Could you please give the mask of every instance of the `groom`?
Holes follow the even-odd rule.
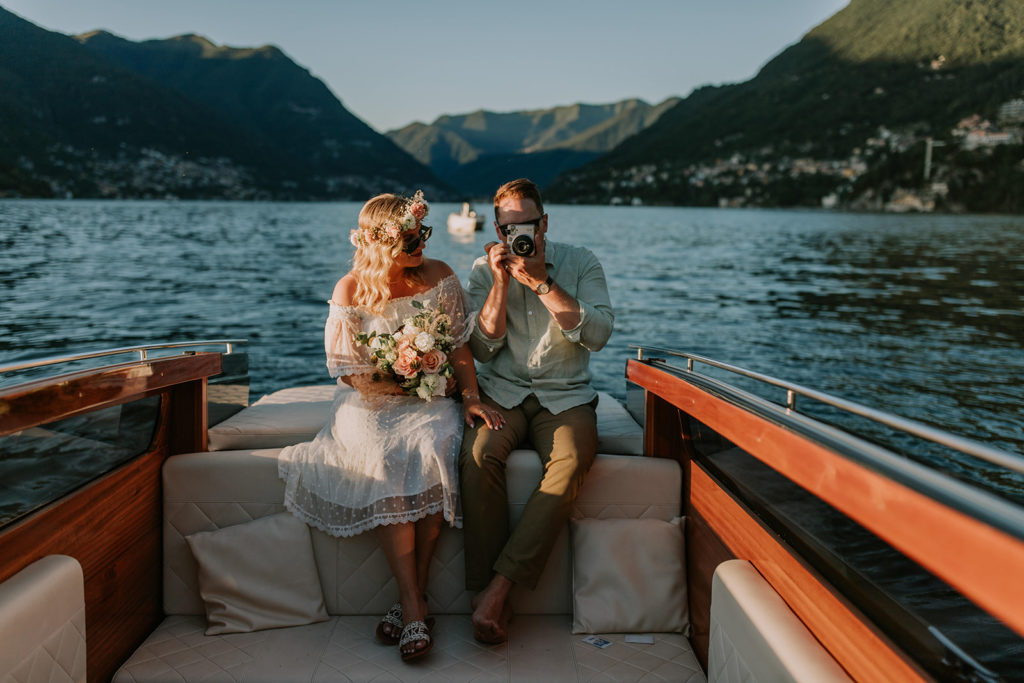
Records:
[[[465,432],[460,458],[467,588],[475,592],[473,620],[476,639],[489,643],[504,642],[511,613],[507,597],[516,583],[533,590],[597,451],[596,417],[597,393],[590,385],[589,354],[602,348],[611,335],[614,317],[602,266],[589,249],[547,240],[548,220],[537,185],[524,178],[503,184],[494,197],[495,225],[500,242],[486,246],[487,254],[477,259],[470,274],[468,292],[473,310],[479,310],[477,325],[469,343],[478,365],[478,378],[484,402],[501,412],[502,426],[494,431],[481,424]],[[544,476],[527,503],[520,520],[510,534],[504,466],[511,451],[531,442],[544,466]]]

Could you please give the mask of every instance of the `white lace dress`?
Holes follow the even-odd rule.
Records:
[[[279,475],[285,482],[285,505],[297,518],[334,536],[352,536],[379,525],[410,522],[441,511],[449,525],[462,527],[458,495],[457,462],[463,427],[462,407],[450,398],[435,398],[429,402],[414,396],[375,397],[370,401],[339,382],[330,419],[313,441],[283,448],[279,456]],[[375,372],[366,347],[354,343],[357,332],[393,333],[404,321],[419,312],[411,303],[416,299],[430,308],[440,308],[452,318],[452,334],[457,348],[469,339],[475,317],[467,315],[464,292],[456,276],[450,274],[426,292],[389,301],[381,315],[331,302],[324,335],[328,369],[333,377]]]

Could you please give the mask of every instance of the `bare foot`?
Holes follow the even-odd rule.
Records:
[[[474,637],[477,641],[487,644],[499,644],[507,641],[507,628],[512,615],[511,607],[507,603],[507,597],[499,590],[493,590],[493,585],[489,587],[473,598],[471,602],[473,609],[472,621],[474,629]]]

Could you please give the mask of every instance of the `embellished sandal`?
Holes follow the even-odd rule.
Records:
[[[400,635],[403,628],[403,610],[400,602],[395,602],[378,623],[376,630],[376,638],[385,645],[399,645]],[[432,629],[435,624],[435,620],[433,616],[428,616],[425,621],[428,629]],[[392,627],[390,633],[386,632],[384,628],[385,623]]]
[[[400,634],[403,628],[402,607],[400,602],[396,602],[392,606],[382,618],[376,628],[376,638],[381,642],[387,645],[397,645],[400,640]],[[390,633],[384,630],[385,623],[391,626]]]
[[[424,656],[432,649],[433,643],[428,626],[422,621],[417,620],[409,623],[403,628],[399,646],[401,648],[410,643],[422,641],[427,642],[424,646],[411,652],[401,651],[401,660],[408,661]]]

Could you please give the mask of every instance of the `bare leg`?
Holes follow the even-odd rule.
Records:
[[[474,637],[479,641],[490,644],[498,644],[507,640],[507,629],[511,616],[511,609],[508,600],[509,593],[514,585],[512,581],[500,573],[496,573],[486,588],[474,597],[471,604],[474,610],[472,617],[472,621],[474,628]]]
[[[442,514],[437,513],[415,522],[415,559],[419,592],[425,599],[429,578],[430,565],[440,533],[443,519]]]
[[[402,605],[404,624],[414,621],[422,621],[425,617],[425,605],[418,584],[416,573],[415,544],[417,532],[413,523],[406,523],[395,525],[383,525],[376,527],[381,546],[385,554],[392,572],[398,584],[399,600]],[[426,642],[421,640],[406,644],[403,652],[412,652],[426,646]]]

